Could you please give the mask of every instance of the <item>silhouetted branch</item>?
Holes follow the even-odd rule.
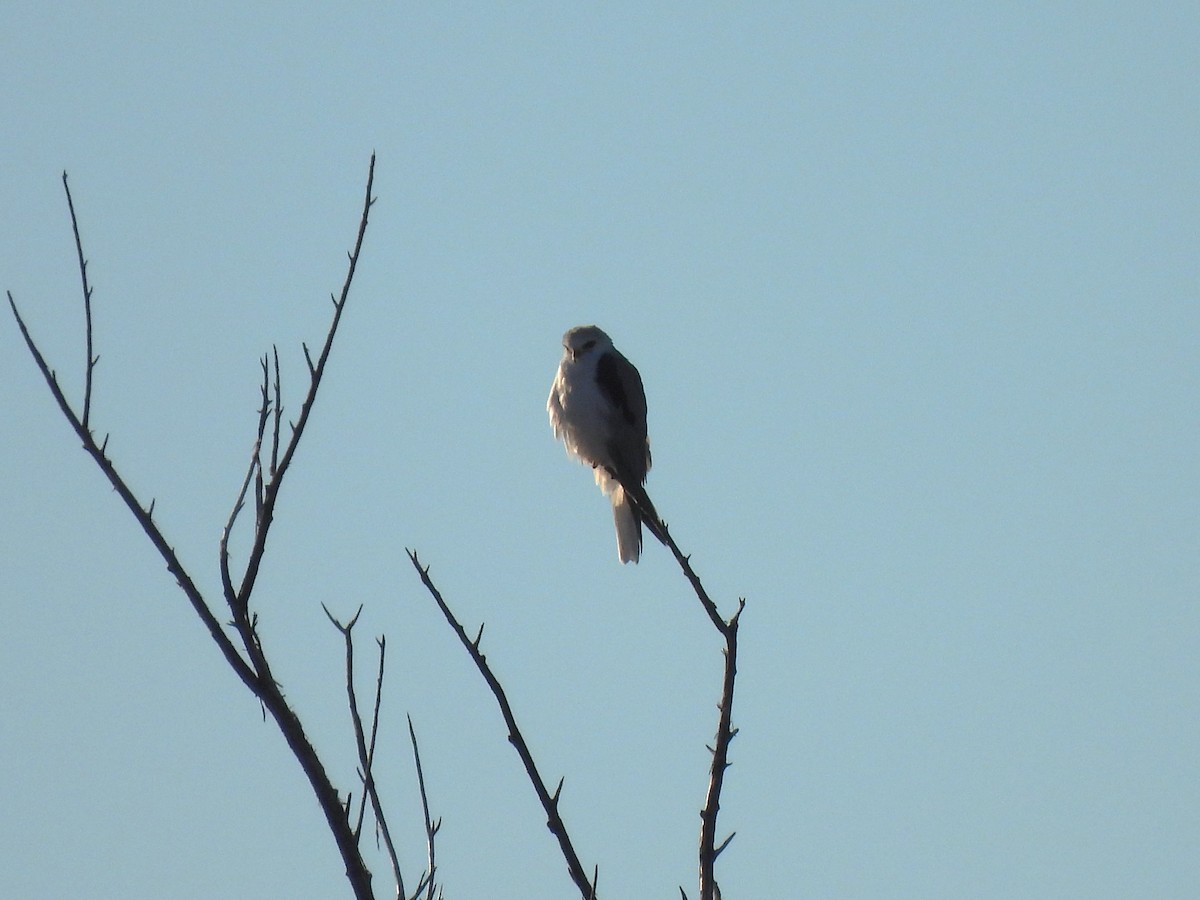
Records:
[[[715,847],[717,819],[725,771],[729,766],[729,746],[737,731],[732,725],[732,711],[737,659],[737,635],[740,616],[745,607],[745,599],[740,599],[737,611],[722,629],[726,645],[723,651],[725,660],[722,695],[719,707],[719,719],[710,772],[710,780],[705,804],[701,812],[700,861],[700,900],[720,900],[720,891],[714,872],[716,859],[734,837],[735,831]]]
[[[262,480],[261,447],[270,408],[267,392],[267,380],[266,357],[261,360],[263,370],[262,401],[260,408],[257,432],[246,474],[221,536],[219,544],[219,565],[225,599],[236,621],[245,617],[246,609],[235,591],[232,581],[228,544],[234,526],[242,510],[252,479],[256,484],[256,511],[261,505],[261,484]]]
[[[62,173],[62,181],[69,208],[82,285],[85,315],[86,341],[85,387],[81,423],[85,431],[89,426],[94,367],[98,361],[98,356],[93,356],[93,324],[91,308],[91,300],[93,289],[89,284],[87,273],[87,262],[84,256],[78,223],[68,182],[67,171]]]
[[[367,767],[368,771],[374,772],[374,763],[380,715],[386,656],[386,638],[381,635],[376,640],[379,651],[379,659],[372,716],[371,732],[367,750]],[[359,818],[360,823],[364,811],[360,807]]]
[[[281,390],[279,355],[277,346],[273,345],[274,369],[274,424],[271,457],[270,477],[274,479],[278,466],[278,453],[280,441],[280,428],[283,409]]]
[[[246,686],[252,691],[257,691],[258,678],[225,633],[190,576],[180,562],[175,552],[153,520],[150,509],[142,505],[106,455],[107,436],[103,446],[97,445],[91,434],[66,398],[57,380],[56,374],[51,370],[33,339],[9,290],[7,297],[13,314],[28,348],[61,411],[81,441],[84,449],[94,460],[166,563],[167,567],[231,667]]]
[[[249,659],[242,656],[153,519],[154,502],[144,507],[107,456],[108,436],[98,446],[90,430],[93,371],[99,356],[94,354],[91,303],[92,289],[87,278],[87,265],[66,173],[63,182],[71,215],[84,299],[87,361],[82,412],[77,415],[31,335],[10,291],[6,297],[29,351],[59,407],[83,445],[150,540],[234,672],[271,715],[311,784],[346,866],[346,875],[358,900],[372,900],[371,875],[362,858],[342,802],[294,711],[290,708],[273,676],[257,635],[257,617],[249,612],[249,598],[257,575],[282,477],[294,454],[313,404],[350,287],[373,203],[372,192],[375,157],[371,157],[365,196],[355,247],[349,255],[349,265],[340,300],[335,300],[335,312],[318,365],[312,371],[308,394],[282,460],[275,467],[273,454],[271,480],[262,485],[261,447],[268,407],[265,364],[263,398],[253,458],[221,539],[220,556],[222,587]],[[229,569],[228,536],[244,504],[249,482],[256,473],[256,517],[254,542],[241,586],[235,591]],[[278,361],[276,355],[276,416],[279,409]]]
[[[716,829],[725,771],[729,766],[729,745],[738,730],[731,725],[737,660],[737,638],[739,621],[746,602],[744,598],[739,600],[738,609],[728,621],[723,618],[690,563],[690,557],[682,553],[665,523],[659,520],[660,539],[668,546],[710,620],[724,640],[724,668],[717,730],[713,746],[709,782],[704,805],[701,811],[701,827],[699,843],[699,900],[720,900],[720,889],[715,877],[715,860],[735,836],[733,832],[717,846]],[[646,497],[649,510],[654,508]]]
[[[309,389],[301,406],[299,417],[292,427],[292,434],[276,466],[274,447],[272,454],[272,473],[264,488],[263,500],[256,525],[254,541],[238,593],[239,599],[248,596],[254,585],[259,571],[274,510],[283,479],[289,468],[310,416],[348,297],[365,235],[370,210],[374,203],[372,195],[375,158],[372,154],[368,175],[366,193],[359,229],[353,250],[348,255],[349,263],[340,298],[334,298],[334,314],[317,363],[313,365],[307,345],[303,345],[310,373]],[[277,401],[276,410],[281,406]]]
[[[547,816],[547,827],[557,839],[571,878],[585,900],[594,900],[593,886],[576,853],[558,809],[559,790],[552,796],[548,790],[516,721],[504,689],[494,674],[479,646],[482,630],[474,641],[469,638],[463,627],[455,617],[429,576],[429,567],[421,565],[415,551],[407,550],[408,555],[422,582],[437,604],[447,622],[471,657],[495,697],[509,732],[509,740],[518,754]]]
[[[330,621],[344,637],[346,668],[346,688],[364,792],[364,796],[353,832],[356,840],[360,839],[366,798],[369,798],[376,821],[392,866],[398,900],[406,900],[402,874],[394,845],[375,783],[372,770],[374,736],[378,723],[378,699],[381,694],[383,674],[383,662],[382,645],[379,673],[377,681],[377,699],[372,727],[372,745],[368,747],[361,717],[358,709],[356,692],[354,684],[354,648],[352,631],[363,609],[361,605],[351,620],[344,626],[323,603],[322,608]]]
[[[411,714],[407,719],[423,811],[427,848],[427,870],[414,892],[414,900],[418,897],[424,888],[427,900],[433,900],[436,881],[436,866],[435,837],[441,825],[441,818],[434,822],[431,817],[418,745]]]

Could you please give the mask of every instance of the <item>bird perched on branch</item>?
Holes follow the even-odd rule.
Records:
[[[564,352],[546,406],[555,436],[564,442],[568,454],[593,467],[598,487],[611,498],[619,558],[623,563],[638,562],[642,541],[642,524],[666,545],[664,527],[643,487],[651,462],[647,426],[647,406],[642,380],[636,368],[614,346],[608,335],[593,324],[570,329],[563,337]]]

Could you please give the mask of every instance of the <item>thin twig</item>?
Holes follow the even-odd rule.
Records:
[[[690,563],[690,556],[683,554],[674,539],[670,534],[669,529],[665,522],[660,522],[666,543],[697,596],[714,627],[724,636],[732,624],[723,619],[716,605],[708,595],[702,583]]]
[[[405,894],[399,862],[377,791],[372,771],[372,758],[366,740],[361,717],[358,710],[356,691],[354,685],[354,649],[352,631],[363,610],[361,605],[349,622],[344,625],[332,615],[327,606],[322,603],[322,608],[332,624],[340,631],[344,638],[346,665],[346,687],[356,746],[359,758],[364,789],[364,798],[369,797],[374,815],[384,840],[384,844],[390,859],[397,888],[396,892],[398,900],[404,900]],[[356,840],[360,839],[363,814],[361,806],[354,832]]]
[[[245,497],[256,468],[257,444],[238,495],[222,533],[219,544],[219,566],[222,582],[223,592],[230,608],[235,610],[238,605],[230,571],[228,545],[230,536],[235,523],[244,505]]]
[[[407,718],[423,813],[427,844],[427,871],[423,877],[423,885],[418,885],[414,893],[414,900],[421,892],[422,886],[426,889],[426,900],[432,900],[436,884],[436,870],[435,837],[441,825],[440,819],[435,823],[431,817],[426,788],[417,740],[411,716],[410,714]]]
[[[238,595],[248,596],[257,579],[276,502],[283,479],[289,468],[312,410],[350,290],[365,236],[370,210],[376,200],[372,197],[375,157],[373,153],[370,162],[362,214],[354,248],[349,254],[349,264],[340,297],[334,304],[334,314],[318,362],[313,366],[305,345],[305,352],[310,368],[310,385],[286,447],[265,488],[261,516]]]
[[[232,583],[228,546],[229,540],[236,521],[243,508],[251,481],[255,480],[261,485],[261,449],[269,408],[267,393],[267,376],[266,361],[265,357],[260,361],[263,369],[262,401],[258,414],[258,422],[256,436],[246,473],[233,507],[223,530],[219,545],[219,564],[225,598],[236,620],[244,617],[246,613],[246,605],[236,592]],[[261,505],[261,490],[256,488],[256,506]]]
[[[234,525],[243,507],[251,479],[255,482],[256,525],[260,519],[263,490],[262,461],[262,444],[270,409],[267,361],[265,356],[260,359],[262,378],[256,435],[247,471],[237,498],[222,534],[219,545],[219,563],[223,592],[232,616],[232,624],[240,636],[250,662],[258,674],[260,683],[273,683],[273,676],[268,658],[263,650],[256,626],[256,617],[249,612],[249,596],[236,592],[231,577],[228,544]]]
[[[384,636],[380,636],[376,640],[379,651],[379,659],[372,716],[371,731],[367,749],[367,770],[374,772],[374,759],[380,719],[380,712],[385,669],[386,651],[386,641]]]
[[[274,369],[274,423],[271,456],[270,478],[274,479],[278,466],[278,455],[280,439],[280,428],[283,411],[281,388],[280,368],[279,355],[277,345],[273,345]]]
[[[503,687],[492,671],[477,643],[471,640],[448,606],[429,576],[428,566],[422,566],[414,550],[407,550],[408,555],[422,582],[437,604],[444,617],[471,657],[495,697],[509,732],[509,741],[514,746],[547,816],[547,827],[557,839],[571,878],[585,900],[594,900],[591,882],[573,846],[565,825],[559,813],[557,795],[550,794],[519,728]]]
[[[88,283],[87,270],[87,262],[84,255],[77,218],[68,182],[67,171],[62,173],[62,181],[68,204],[81,278],[84,303],[86,330],[86,356],[84,400],[81,418],[81,424],[86,431],[89,427],[94,368],[99,356],[93,356],[93,324],[91,306],[91,300],[93,289]]]
[[[262,462],[263,442],[267,418],[270,413],[271,405],[268,393],[269,383],[268,359],[265,354],[260,360],[262,372],[262,381],[260,387],[260,399],[259,418],[255,443],[253,448],[252,463],[255,487],[255,520],[256,528],[261,518],[265,482]]]

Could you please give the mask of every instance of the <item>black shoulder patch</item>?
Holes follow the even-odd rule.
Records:
[[[619,374],[617,360],[614,354],[610,352],[606,352],[600,356],[597,364],[596,375],[597,384],[604,395],[630,424],[635,424],[633,412]]]

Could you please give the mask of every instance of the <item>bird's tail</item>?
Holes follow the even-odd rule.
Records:
[[[638,563],[642,542],[641,517],[622,487],[617,486],[611,496],[619,559],[623,563]]]

